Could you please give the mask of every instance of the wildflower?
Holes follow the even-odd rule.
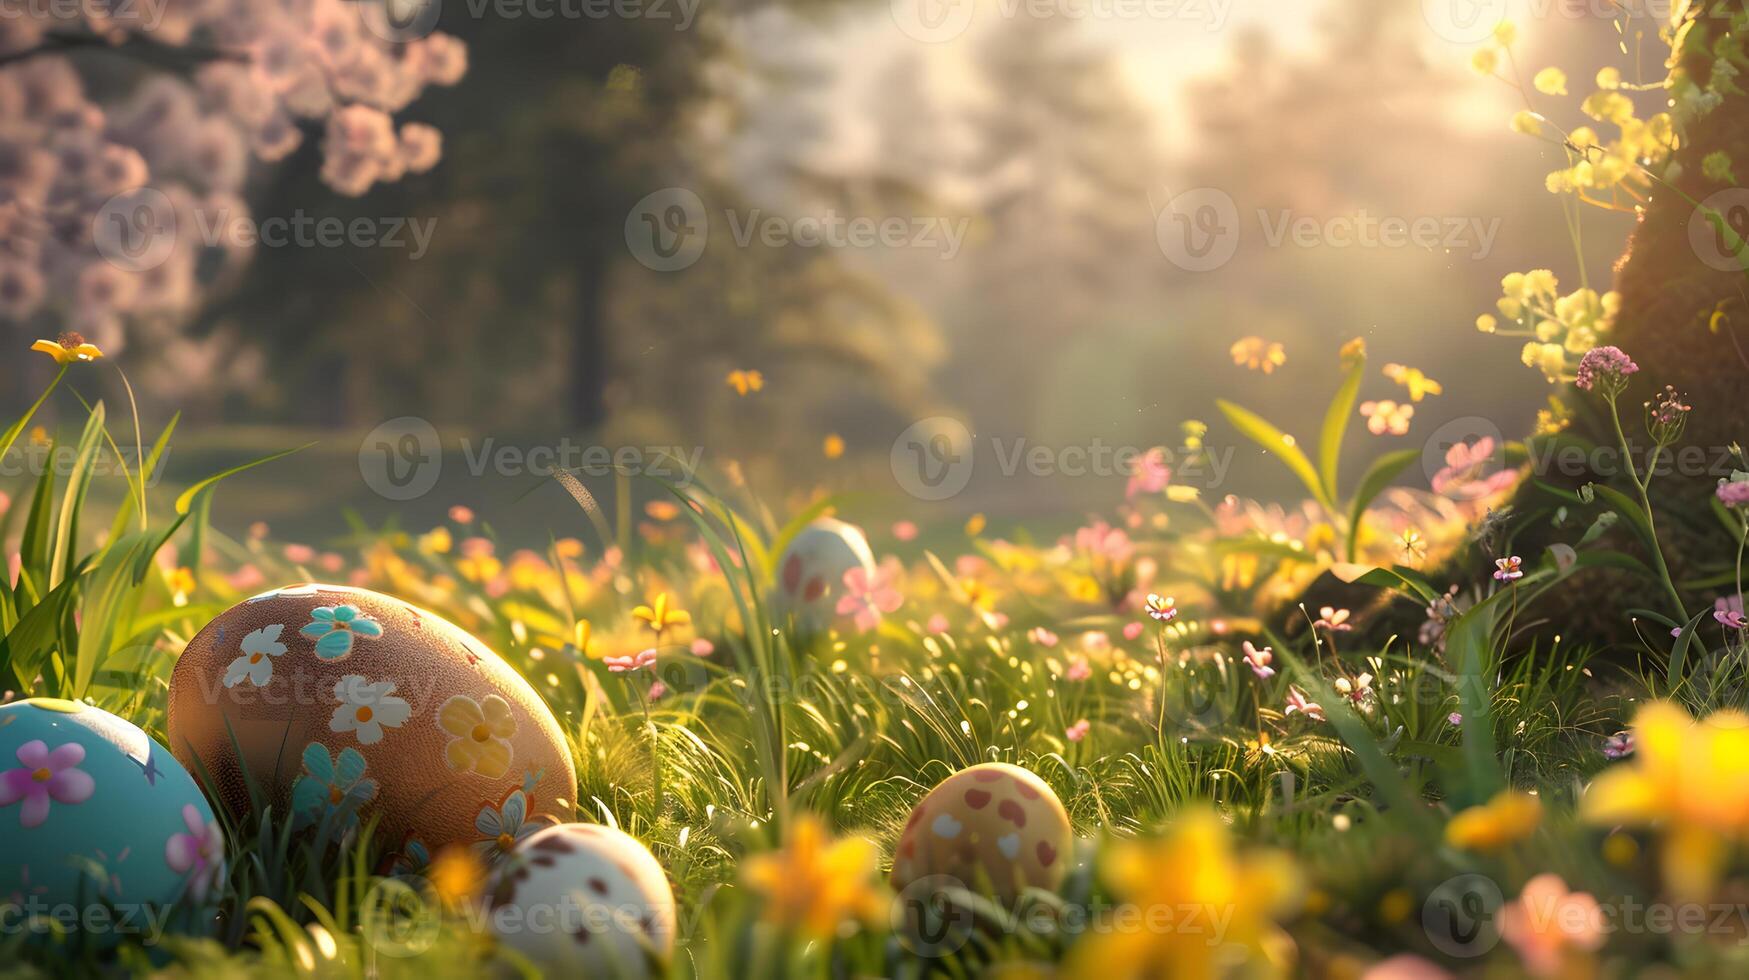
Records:
[[[1158,622],[1169,622],[1177,617],[1178,611],[1173,597],[1163,597],[1157,594],[1150,593],[1147,597],[1145,607],[1149,615]]]
[[[887,903],[875,881],[878,853],[873,844],[861,838],[832,839],[822,822],[812,815],[802,815],[792,821],[786,843],[780,849],[744,859],[741,878],[750,889],[764,897],[764,918],[781,929],[795,931],[822,940],[831,939],[846,920],[871,922],[887,913]]]
[[[1336,679],[1335,686],[1339,693],[1357,706],[1362,704],[1370,698],[1373,692],[1371,687],[1374,677],[1369,673],[1363,673],[1353,678],[1340,677]]]
[[[692,642],[689,648],[689,652],[697,657],[709,657],[714,651],[714,644],[708,639],[699,637]]]
[[[645,505],[645,511],[648,516],[657,521],[662,522],[672,521],[680,514],[680,507],[670,500],[650,500]]]
[[[764,383],[763,373],[756,369],[736,369],[729,372],[725,379],[727,385],[735,390],[740,397],[762,390]]]
[[[1245,666],[1251,667],[1251,673],[1256,674],[1258,680],[1265,681],[1275,676],[1275,668],[1268,665],[1275,657],[1275,650],[1270,647],[1258,647],[1249,640],[1240,645],[1245,648]]]
[[[659,700],[668,693],[668,689],[664,682],[657,680],[651,684],[647,694],[648,699],[653,702]]]
[[[1103,652],[1109,650],[1111,645],[1108,635],[1102,631],[1088,631],[1083,634],[1081,639],[1083,648],[1091,652]]]
[[[1407,389],[1412,402],[1420,402],[1425,396],[1442,394],[1443,388],[1440,383],[1428,377],[1419,369],[1395,363],[1387,363],[1382,369],[1383,374],[1391,380]]]
[[[1605,739],[1602,750],[1605,757],[1610,760],[1615,761],[1630,757],[1635,751],[1634,735],[1629,731],[1621,731]]]
[[[1716,493],[1717,498],[1722,505],[1732,508],[1740,508],[1749,507],[1749,473],[1736,472],[1730,479],[1720,479]]]
[[[1533,79],[1533,85],[1538,92],[1547,95],[1568,95],[1566,84],[1567,79],[1563,71],[1558,68],[1550,66],[1538,71]]]
[[[1538,369],[1551,384],[1561,380],[1566,371],[1566,353],[1562,345],[1550,342],[1529,341],[1521,350],[1521,360],[1526,366]]]
[[[1351,613],[1349,609],[1338,609],[1328,606],[1320,607],[1319,617],[1314,623],[1314,628],[1320,628],[1333,632],[1344,632],[1352,630],[1352,625],[1348,623]]]
[[[677,608],[670,608],[666,592],[658,594],[651,604],[637,606],[632,613],[633,618],[645,623],[659,635],[672,626],[685,625],[691,622],[690,614]]]
[[[450,519],[455,523],[464,525],[472,523],[475,519],[475,514],[473,510],[463,505],[458,504],[451,507],[448,512]]]
[[[1219,910],[1225,927],[1214,935],[1209,928],[1091,930],[1071,948],[1066,976],[1110,978],[1116,980],[1144,977],[1211,977],[1241,972],[1248,965],[1286,974],[1282,950],[1292,942],[1273,921],[1297,904],[1302,880],[1290,859],[1276,852],[1240,853],[1227,827],[1212,811],[1197,808],[1182,815],[1163,837],[1155,840],[1110,843],[1099,865],[1101,878],[1133,911],[1189,908]]]
[[[986,526],[987,522],[985,515],[982,513],[974,513],[966,522],[964,526],[964,533],[969,537],[975,537],[982,533]]]
[[[1713,615],[1716,621],[1729,628],[1741,630],[1749,626],[1749,620],[1740,609],[1715,609]]]
[[[104,357],[103,351],[95,345],[87,342],[84,337],[75,332],[68,332],[60,335],[57,341],[38,340],[32,344],[31,350],[43,353],[51,357],[58,365],[65,366],[75,363],[88,363]]]
[[[1463,721],[1463,715],[1459,712],[1453,711],[1447,717],[1448,724],[1454,727],[1460,726]]]
[[[934,613],[927,622],[925,627],[928,632],[932,634],[946,634],[949,630],[950,626],[946,616],[940,613]]]
[[[1134,544],[1130,538],[1122,529],[1114,527],[1103,521],[1096,521],[1090,525],[1077,529],[1074,536],[1074,545],[1077,550],[1085,553],[1093,559],[1119,564],[1127,562],[1133,556]]]
[[[1418,528],[1410,527],[1404,530],[1399,540],[1399,549],[1405,561],[1413,565],[1427,557],[1427,544],[1425,538]]]
[[[844,439],[836,433],[830,433],[824,439],[822,445],[823,455],[828,459],[837,459],[843,456],[846,446]]]
[[[1072,742],[1079,742],[1085,739],[1090,730],[1090,722],[1086,719],[1080,719],[1068,727],[1065,731],[1066,738]]]
[[[481,859],[468,848],[453,846],[439,852],[432,861],[425,875],[439,899],[447,906],[457,906],[475,899],[483,890],[486,883],[486,869]]]
[[[1504,582],[1511,582],[1523,577],[1522,559],[1515,555],[1494,560],[1498,569],[1492,574],[1494,579]]]
[[[1043,647],[1055,647],[1059,640],[1059,636],[1043,626],[1034,628],[1028,632],[1029,638],[1036,644]]]
[[[447,527],[437,527],[419,537],[417,544],[418,550],[422,553],[434,555],[446,554],[453,548],[453,537]]]
[[[1289,715],[1299,712],[1316,721],[1325,721],[1326,717],[1322,706],[1315,702],[1310,701],[1304,693],[1296,687],[1290,686],[1286,699],[1286,705],[1284,714]]]
[[[1495,851],[1529,837],[1541,823],[1543,805],[1536,797],[1514,790],[1505,790],[1484,804],[1468,808],[1455,815],[1445,826],[1445,839],[1451,846],[1474,851]]]
[[[1355,337],[1344,343],[1339,350],[1339,363],[1346,369],[1364,361],[1367,353],[1364,338],[1360,337]]]
[[[1078,657],[1070,660],[1064,676],[1068,681],[1079,682],[1087,680],[1092,676],[1091,666],[1088,660]]]
[[[1367,419],[1367,429],[1375,435],[1403,435],[1407,433],[1415,408],[1411,405],[1398,403],[1392,400],[1369,401],[1361,403],[1359,410],[1360,414]]]
[[[1132,621],[1124,625],[1122,632],[1125,639],[1129,641],[1134,641],[1140,637],[1145,629],[1144,625],[1138,621]]]
[[[1266,374],[1272,373],[1275,368],[1285,363],[1285,353],[1282,343],[1269,341],[1257,336],[1248,336],[1234,343],[1229,350],[1234,363],[1252,370],[1260,370]]]
[[[859,565],[846,571],[843,578],[846,592],[838,599],[836,614],[851,616],[859,632],[867,632],[878,624],[883,613],[895,612],[903,602],[902,594],[891,584],[896,574],[895,565],[888,563],[872,572]]]
[[[1527,881],[1519,898],[1501,909],[1500,934],[1518,953],[1527,971],[1535,976],[1546,977],[1587,974],[1591,971],[1570,972],[1566,968],[1569,951],[1591,952],[1601,948],[1605,939],[1601,912],[1595,899],[1588,893],[1570,891],[1562,878],[1555,873],[1543,873]]]
[[[517,728],[509,703],[497,694],[486,695],[481,701],[459,694],[452,696],[441,705],[438,714],[438,727],[451,737],[445,748],[446,763],[456,772],[475,772],[490,779],[500,778],[508,769],[513,751],[511,741]]]
[[[1645,402],[1648,432],[1659,446],[1673,444],[1680,436],[1692,407],[1685,402],[1673,386],[1667,385],[1656,401]]]
[[[1491,334],[1497,332],[1498,326],[1498,322],[1497,318],[1489,314],[1480,314],[1475,321],[1475,327],[1479,332]]]
[[[892,527],[892,533],[897,540],[904,542],[912,541],[918,536],[919,530],[917,525],[913,522],[907,520],[896,522]]]
[[[1125,493],[1125,499],[1131,499],[1140,494],[1160,493],[1170,481],[1172,474],[1165,461],[1165,449],[1155,446],[1136,458],[1131,468]]]
[[[1575,383],[1583,391],[1599,390],[1607,397],[1613,399],[1625,388],[1627,377],[1640,369],[1623,351],[1613,345],[1593,348],[1580,359]]]
[[[648,648],[635,654],[619,656],[608,656],[603,658],[603,662],[608,668],[610,672],[619,673],[636,671],[646,669],[654,665],[659,657],[655,648]]]

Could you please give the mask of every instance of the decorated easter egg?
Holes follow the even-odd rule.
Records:
[[[497,939],[551,976],[594,976],[639,977],[658,974],[674,950],[678,921],[674,897],[661,865],[639,841],[620,831],[605,826],[573,823],[547,827],[520,843],[495,877],[491,893],[491,926]]]
[[[897,844],[892,883],[898,891],[928,876],[947,876],[974,890],[989,891],[1010,902],[1027,886],[1055,890],[1067,875],[1073,841],[1069,819],[1061,801],[1043,780],[1028,770],[1002,763],[982,763],[957,772],[932,789],[913,811]]]
[[[447,845],[466,845],[496,863],[521,839],[570,812],[576,786],[573,764],[561,729],[543,700],[515,670],[468,633],[435,615],[386,595],[340,586],[306,584],[257,595],[218,616],[188,643],[172,674],[168,723],[171,748],[190,769],[207,772],[223,805],[240,814],[260,802],[290,815],[295,825],[339,837],[375,818],[377,839],[396,850],[398,865],[413,871]]]
[[[792,615],[798,628],[809,631],[823,630],[833,622],[836,605],[845,588],[845,573],[859,567],[872,577],[876,567],[872,551],[863,532],[855,526],[833,518],[820,518],[810,523],[795,535],[781,556],[777,569],[776,605],[779,615]]]
[[[216,900],[224,877],[225,850],[222,832],[195,780],[173,756],[133,723],[88,704],[38,697],[0,706],[0,906],[17,906],[8,921],[55,920],[65,927],[103,933],[103,941],[137,932],[146,941],[164,921],[150,910],[181,902],[185,912]]]

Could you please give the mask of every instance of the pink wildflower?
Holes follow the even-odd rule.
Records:
[[[1576,384],[1582,390],[1590,391],[1599,386],[1611,397],[1618,394],[1625,386],[1627,377],[1640,369],[1623,351],[1613,346],[1603,346],[1591,350],[1583,356],[1577,370]]]
[[[846,591],[839,599],[836,609],[837,614],[851,616],[858,632],[866,632],[878,625],[882,614],[896,611],[903,602],[902,596],[892,584],[897,569],[888,563],[872,572],[861,566],[854,567],[845,572],[843,579]]]
[[[1090,722],[1086,719],[1080,719],[1068,727],[1065,732],[1067,739],[1072,742],[1080,742],[1086,737],[1090,730]]]
[[[645,669],[655,664],[658,656],[657,651],[653,648],[649,648],[632,655],[603,657],[603,661],[611,672],[620,673]]]

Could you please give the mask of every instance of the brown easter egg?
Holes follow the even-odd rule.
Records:
[[[345,586],[306,584],[263,593],[222,613],[193,638],[173,668],[167,731],[173,754],[198,778],[210,779],[220,803],[238,815],[251,809],[250,782],[278,814],[290,813],[296,825],[326,827],[338,835],[376,818],[376,839],[397,851],[403,866],[417,867],[443,847],[464,843],[496,864],[521,840],[553,821],[570,819],[575,790],[575,770],[562,730],[540,696],[515,670],[471,635],[439,617],[389,596]]]

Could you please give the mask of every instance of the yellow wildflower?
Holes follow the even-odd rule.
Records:
[[[1563,71],[1555,67],[1547,67],[1538,72],[1533,79],[1533,85],[1538,92],[1547,95],[1568,95],[1566,86],[1567,78]]]
[[[729,372],[726,378],[726,384],[736,390],[738,395],[743,396],[762,390],[764,383],[763,375],[760,371],[752,369],[737,369]]]
[[[1598,777],[1585,795],[1581,812],[1588,821],[1605,825],[1657,825],[1663,833],[1662,865],[1666,884],[1681,896],[1701,899],[1712,890],[1729,845],[1749,839],[1749,715],[1735,709],[1719,710],[1697,723],[1681,706],[1657,701],[1638,710],[1633,726],[1635,751],[1631,763],[1614,767]]]
[[[1274,922],[1297,904],[1301,887],[1299,874],[1287,856],[1275,852],[1241,855],[1226,825],[1211,811],[1197,810],[1183,815],[1164,837],[1151,841],[1129,841],[1111,844],[1100,863],[1101,876],[1112,891],[1150,921],[1164,913],[1173,917],[1164,927],[1089,932],[1070,950],[1067,975],[1119,980],[1149,977],[1199,978],[1226,975],[1242,965],[1252,965],[1260,975],[1285,975],[1291,967],[1292,942]]]
[[[844,455],[845,449],[845,441],[840,435],[833,433],[827,435],[823,442],[822,450],[827,459],[837,459]]]
[[[1509,126],[1513,132],[1534,137],[1540,137],[1543,133],[1542,126],[1543,118],[1540,114],[1527,110],[1520,110],[1513,115]]]
[[[447,527],[440,526],[421,536],[418,541],[418,547],[420,551],[429,554],[446,554],[453,548],[453,537]]]
[[[1339,351],[1339,361],[1344,368],[1349,368],[1366,358],[1367,353],[1364,338],[1356,337],[1343,344]]]
[[[1508,20],[1503,20],[1498,23],[1493,32],[1494,38],[1498,43],[1504,46],[1510,46],[1516,38],[1516,25]]]
[[[1482,314],[1477,317],[1475,323],[1476,328],[1479,332],[1488,333],[1495,333],[1498,327],[1498,321],[1494,316],[1487,314]]]
[[[671,626],[684,625],[691,623],[691,614],[677,608],[670,608],[666,592],[658,594],[651,605],[638,605],[632,612],[633,618],[642,621],[659,635]]]
[[[1477,851],[1495,851],[1529,837],[1541,823],[1542,805],[1538,798],[1515,790],[1508,790],[1500,793],[1485,804],[1469,808],[1455,815],[1446,825],[1445,836],[1448,843],[1455,847]]]
[[[1472,56],[1471,65],[1476,72],[1483,75],[1493,75],[1498,65],[1498,54],[1493,48],[1484,48],[1476,51]]]
[[[1229,350],[1235,364],[1253,370],[1260,370],[1266,374],[1272,373],[1275,368],[1285,363],[1285,351],[1281,343],[1268,341],[1259,336],[1247,336],[1235,342]]]
[[[1385,376],[1407,389],[1412,402],[1420,402],[1426,395],[1440,395],[1443,391],[1442,384],[1426,376],[1420,369],[1394,363],[1384,365],[1383,372]]]
[[[765,899],[763,916],[774,925],[819,939],[832,938],[846,921],[874,922],[885,915],[889,906],[876,880],[878,852],[873,844],[861,838],[833,839],[819,818],[807,814],[794,820],[784,847],[743,860],[742,881]]]
[[[486,883],[486,870],[477,856],[467,847],[453,846],[442,849],[432,861],[426,875],[437,897],[446,905],[457,906],[477,899]]]
[[[43,353],[54,359],[57,364],[64,366],[75,363],[96,361],[104,356],[102,350],[95,345],[86,341],[84,337],[75,332],[62,333],[57,341],[39,339],[32,344],[31,350]]]
[[[984,513],[974,513],[967,521],[963,529],[968,536],[975,537],[981,533],[985,529],[987,521]]]

